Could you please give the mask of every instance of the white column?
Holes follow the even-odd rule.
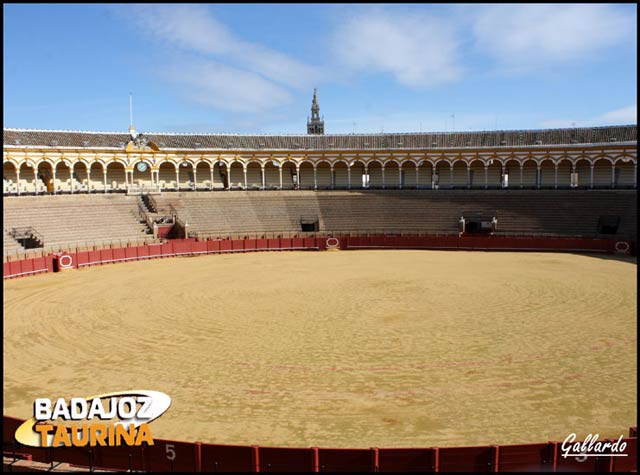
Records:
[[[614,189],[616,185],[615,182],[615,164],[612,163],[612,167],[611,182],[611,188]]]
[[[381,170],[382,174],[382,189],[384,189],[386,188],[385,175],[385,167],[383,163],[382,166]]]
[[[280,164],[279,167],[279,182],[280,184],[279,189],[282,190],[283,186],[282,168],[282,164]]]
[[[243,164],[243,168],[244,184],[244,189],[246,190],[248,189],[247,172],[247,166]]]
[[[573,188],[577,186],[576,181],[575,183],[576,169],[576,163],[572,162],[572,168],[570,180],[570,188]]]
[[[488,166],[489,165],[485,164],[484,169],[484,188],[487,189],[488,189]],[[505,171],[501,172],[504,173],[504,172]]]
[[[317,169],[315,165],[314,165],[313,169],[314,179],[314,190],[317,190]]]
[[[214,180],[214,170],[215,164],[210,164],[210,191],[213,190]]]
[[[537,189],[540,189],[541,187],[542,177],[540,172],[541,168],[540,164],[537,164],[537,174],[536,179],[537,185]]]
[[[266,186],[266,179],[265,164],[262,164],[261,167],[261,176],[262,190],[265,190]]]
[[[179,170],[180,164],[177,164],[176,169],[176,186],[179,191],[180,186],[179,179]]]
[[[558,163],[554,163],[554,189],[557,189],[558,185],[557,181],[558,175]]]
[[[104,193],[108,192],[107,191],[107,171],[106,167],[103,167],[103,179]],[[55,169],[53,173],[54,185],[54,195],[55,193]]]
[[[332,164],[330,167],[330,186],[331,190],[334,190],[335,186],[334,173],[334,169]]]
[[[75,179],[74,168],[72,167],[70,167],[70,172],[71,190],[72,195],[74,193],[75,183],[74,185]]]
[[[364,167],[364,175],[367,176],[368,176],[368,167],[366,164]],[[370,184],[370,180],[368,180],[366,184],[366,188],[369,188]]]
[[[524,163],[520,163],[520,188],[522,189],[524,185],[523,182],[523,171]]]
[[[296,164],[296,168],[297,184],[297,189],[300,190],[301,190],[301,179],[300,168],[300,164]]]
[[[400,164],[398,168],[399,174],[399,180],[398,184],[400,189],[402,189],[402,167]]]
[[[470,189],[471,187],[471,168],[469,163],[467,163],[467,189]]]
[[[593,189],[594,185],[594,165],[592,162],[590,165],[590,188]]]
[[[417,164],[415,167],[416,189],[419,189],[419,167]]]
[[[194,185],[194,190],[197,190],[197,164],[194,168],[193,166]]]
[[[453,176],[454,166],[452,161],[450,164],[450,187],[453,188]]]
[[[87,167],[87,190],[89,194],[91,190],[91,171],[90,173],[91,166]]]
[[[348,178],[348,190],[352,189],[351,188],[351,165],[347,164]]]
[[[17,194],[20,195],[20,166],[16,167],[16,179],[17,183],[16,184],[17,190]],[[55,191],[55,188],[54,189]]]
[[[57,194],[56,171],[55,167],[54,169],[53,167],[52,174],[53,185],[54,191],[54,195]]]

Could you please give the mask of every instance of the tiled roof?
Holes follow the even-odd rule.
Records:
[[[322,135],[253,135],[145,133],[144,137],[158,145],[161,150],[167,148],[175,149],[256,150],[324,150],[409,149],[498,147],[538,146],[622,142],[637,142],[637,125],[605,127],[477,132],[425,133],[401,133]],[[113,148],[124,148],[131,139],[127,133],[31,130],[16,129],[3,129],[3,144],[13,146]]]

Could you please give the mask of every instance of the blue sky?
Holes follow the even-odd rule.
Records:
[[[141,132],[258,133],[305,133],[313,88],[317,87],[326,133],[353,133],[486,130],[608,125],[637,123],[637,8],[636,4],[427,5],[284,4],[268,5],[153,5],[4,4],[4,127],[73,130],[127,131],[129,123],[129,92],[134,93],[134,124]]]

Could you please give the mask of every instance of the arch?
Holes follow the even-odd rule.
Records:
[[[17,170],[16,166],[13,162],[9,161],[3,161],[3,194],[12,194],[17,193],[18,189],[17,187],[18,183],[17,174],[16,170]]]
[[[35,184],[35,173],[32,165],[28,162],[24,162],[20,165],[19,172],[19,192],[24,193],[33,193],[36,191]]]
[[[172,161],[167,160],[161,163],[158,168],[158,182],[160,190],[177,190],[176,171],[176,164]]]
[[[229,163],[227,167],[228,173],[228,181],[229,189],[245,189],[244,176],[244,167],[242,162],[234,160]]]
[[[281,161],[281,166],[279,171],[282,175],[282,189],[297,189],[298,185],[297,166],[296,162],[288,159]]]
[[[299,175],[298,180],[299,189],[314,189],[314,164],[309,161],[301,161],[298,166]]]
[[[89,172],[90,190],[93,191],[106,191],[105,185],[104,172],[105,168],[101,161],[94,161],[91,165],[89,169],[90,173]]]
[[[89,190],[87,167],[86,163],[83,161],[77,161],[72,168],[73,172],[72,177],[72,192],[88,192]]]
[[[280,168],[278,162],[270,159],[264,163],[264,173],[265,189],[280,189]]]
[[[437,160],[434,165],[433,186],[434,189],[446,189],[452,187],[451,164],[449,161],[443,160]]]
[[[178,190],[191,190],[195,189],[195,183],[194,168],[193,163],[189,160],[183,160],[179,163],[178,170],[178,174],[177,178],[178,182]]]
[[[228,164],[221,160],[219,160],[213,163],[213,176],[214,174],[213,183],[213,189],[225,190],[229,189],[229,177]]]
[[[385,188],[390,189],[395,189],[400,188],[404,181],[404,177],[401,169],[398,163],[394,160],[390,160],[385,163],[384,184]]]
[[[56,164],[55,169],[55,175],[54,184],[56,192],[65,193],[71,192],[71,171],[69,167],[63,159]]]
[[[43,160],[39,162],[37,169],[37,185],[40,192],[54,193],[55,189],[55,186],[53,178],[53,173],[54,167],[52,163],[47,160]]]
[[[575,161],[575,168],[576,172],[575,183],[575,187],[583,189],[587,189],[590,187],[591,177],[591,160],[583,156]]]
[[[343,160],[336,160],[333,164],[333,189],[349,189],[350,181],[350,175],[351,173],[350,168],[347,162]]]
[[[467,163],[469,163],[468,174],[468,187],[478,189],[484,189],[485,185],[485,162],[478,158],[474,158]]]
[[[368,173],[369,177],[369,184],[368,188],[373,189],[383,189],[382,163],[378,160],[370,160],[367,164]]]
[[[595,159],[593,162],[594,169],[593,170],[593,188],[611,188],[612,184],[612,169],[613,163],[611,159],[605,156],[600,156],[600,158]]]
[[[250,161],[247,165],[247,185],[248,189],[252,189],[256,190],[262,189],[263,178],[262,177],[262,169],[260,163],[255,161]]]
[[[635,179],[636,169],[636,162],[631,159],[624,160],[619,158],[615,163],[616,170],[616,188],[633,188],[637,184]]]
[[[463,188],[467,188],[468,184],[468,170],[467,163],[461,160],[456,160],[453,165],[453,171],[452,188],[459,189]]]
[[[432,163],[428,160],[420,161],[417,170],[417,175],[415,166],[411,174],[407,168],[407,177],[408,179],[412,173],[414,176],[415,185],[416,189],[433,189],[433,180],[434,168]]]
[[[201,160],[197,162],[195,169],[194,177],[196,182],[195,187],[196,190],[209,190],[213,188],[212,175],[213,177],[212,170],[213,170],[212,166],[207,160]]]
[[[501,181],[501,188],[519,188],[523,185],[521,173],[521,162],[515,158],[511,158],[504,162],[504,177]]]
[[[571,188],[572,182],[573,162],[567,158],[560,160],[557,164],[557,187],[558,189],[562,188],[566,189]]]
[[[149,189],[153,187],[152,170],[151,165],[148,161],[144,160],[140,160],[133,164],[132,179],[132,184],[139,187],[143,189]],[[144,171],[140,171],[138,168],[139,163],[144,163],[146,166]]]
[[[539,167],[539,180],[538,184],[540,189],[553,189],[555,182],[555,161],[550,157],[545,157],[538,161]]]
[[[107,189],[111,191],[122,191],[126,190],[126,184],[127,182],[125,168],[123,164],[118,161],[113,161],[107,165]]]
[[[369,187],[370,183],[370,176],[366,161],[362,159],[358,158],[350,162],[350,169],[351,189],[365,189]]]
[[[534,189],[537,188],[538,182],[538,162],[533,159],[526,159],[522,164],[522,188]]]

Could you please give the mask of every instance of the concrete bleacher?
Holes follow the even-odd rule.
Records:
[[[516,190],[485,190],[479,191],[459,190],[383,191],[368,191],[297,192],[277,191],[248,192],[238,191],[215,193],[198,192],[188,193],[169,193],[152,197],[159,212],[173,210],[181,220],[189,224],[189,235],[203,237],[301,231],[300,220],[311,221],[317,218],[320,232],[359,233],[363,232],[453,234],[458,234],[460,216],[470,219],[491,219],[494,215],[498,220],[498,233],[514,235],[548,235],[598,237],[598,221],[600,216],[616,215],[622,219],[616,236],[636,239],[636,217],[635,191],[591,190],[560,190],[556,191]]]
[[[11,229],[31,227],[45,240],[43,250],[56,250],[72,246],[77,247],[149,241],[151,237],[147,232],[147,227],[139,219],[137,197],[121,195],[62,195],[58,196],[35,196],[5,197],[3,201],[4,227],[5,233],[3,251],[5,255],[23,248],[8,234]]]

